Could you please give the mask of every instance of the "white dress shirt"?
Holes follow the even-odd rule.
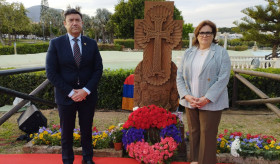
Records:
[[[209,49],[203,50],[198,49],[196,52],[194,59],[193,59],[191,71],[192,71],[191,76],[191,91],[193,96],[199,98],[199,77],[198,79],[200,72],[201,74],[202,67],[205,61],[205,60],[209,53]]]
[[[68,36],[71,47],[73,54],[74,56],[74,49],[73,49],[75,41],[73,39],[76,37],[74,37],[68,33]],[[82,54],[82,48],[81,37],[81,33],[77,38],[78,39],[77,43],[79,47],[81,56]],[[74,93],[74,90],[72,90],[68,95],[68,97],[72,97]],[[84,89],[88,94],[89,95],[91,93],[87,88],[83,87],[83,91]]]

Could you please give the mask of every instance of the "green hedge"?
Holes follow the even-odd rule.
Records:
[[[227,49],[230,50],[239,51],[243,51],[248,49],[248,46],[244,45],[245,46],[228,46]]]
[[[123,46],[119,45],[109,44],[98,44],[98,47],[100,51],[122,51],[123,50]]]
[[[49,45],[49,43],[39,43],[37,44],[27,44],[19,45],[15,48],[17,48],[17,54],[33,54],[38,53],[47,52]],[[0,47],[0,55],[9,55],[14,54],[14,46],[3,46],[5,47]]]
[[[130,69],[130,70],[119,69],[114,71],[108,70],[104,70],[98,89],[100,94],[98,95],[99,99],[97,106],[97,108],[102,109],[121,109],[122,96],[123,84],[127,76],[134,73],[134,70]],[[42,72],[20,74],[16,75],[0,76],[0,86],[12,89],[21,92],[25,93],[29,93],[33,90],[39,85],[46,79],[45,71],[40,71]],[[54,102],[54,89],[50,83],[44,90],[39,93],[36,97],[38,97]],[[0,106],[7,104],[12,104],[15,97],[14,96],[6,95],[0,92]],[[47,109],[50,107],[37,103],[33,103],[38,107],[43,109]]]
[[[36,44],[28,44],[18,45],[17,48],[17,54],[33,54],[38,53],[47,52],[49,45],[49,43],[40,43]],[[99,50],[102,51],[121,51],[123,50],[123,46],[119,45],[109,44],[98,44]],[[3,46],[5,47],[0,47],[0,55],[10,55],[14,54],[14,46]]]
[[[189,40],[182,40],[182,48],[188,48],[189,46]]]
[[[125,47],[125,48],[129,48],[134,49],[134,39],[115,39],[114,42],[115,45],[121,45]]]
[[[258,88],[263,92],[270,97],[280,97],[280,92],[279,81],[270,79],[268,78],[254,76],[242,74],[241,75]],[[243,83],[238,80],[238,100],[245,100],[260,99],[260,97],[258,96],[246,86]],[[280,69],[271,68],[265,69],[257,68],[259,69],[254,69],[254,71],[265,72],[267,73],[280,74]],[[232,105],[231,103],[233,88],[233,72],[232,72],[228,86],[229,96],[230,101],[230,105]],[[266,108],[265,105],[257,105],[255,106],[239,106],[242,108]]]
[[[134,70],[120,69],[118,70],[104,70],[98,89],[99,93],[98,97],[99,97],[97,108],[100,109],[121,109],[123,84],[127,76],[134,73]],[[18,91],[25,93],[29,93],[45,80],[46,76],[44,71],[34,73],[26,73],[18,75],[0,76],[0,86],[6,87]],[[258,88],[270,97],[280,97],[280,89],[278,81],[265,78],[241,74]],[[258,99],[259,97],[247,87],[239,81],[238,90],[238,99],[243,100]],[[54,97],[53,88],[51,84],[50,84],[37,96],[50,101],[54,101]],[[12,104],[14,97],[0,93],[0,106],[7,104]],[[232,71],[228,86],[230,105],[231,105],[232,94],[233,88],[233,73]],[[256,71],[280,74],[280,69],[268,68],[270,69],[256,69]],[[240,106],[243,108],[250,108],[265,107],[258,104],[258,106]],[[34,104],[41,109],[48,109],[49,107],[39,104]]]
[[[0,47],[0,55],[7,55],[14,54],[14,47],[12,46],[2,46],[4,47]]]

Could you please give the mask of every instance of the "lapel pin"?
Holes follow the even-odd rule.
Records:
[[[86,43],[83,44],[86,46]]]

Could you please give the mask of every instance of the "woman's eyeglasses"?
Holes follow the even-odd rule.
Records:
[[[212,32],[199,32],[199,36],[207,36],[208,37],[212,35],[214,33]]]

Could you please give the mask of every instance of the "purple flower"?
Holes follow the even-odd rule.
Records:
[[[179,129],[173,124],[171,125],[170,125],[162,129],[160,133],[160,137],[164,138],[167,137],[171,137],[178,143],[182,142],[181,133]]]
[[[218,138],[217,141],[220,142],[221,142],[221,138]]]
[[[131,143],[133,142],[142,141],[140,140],[144,139],[144,129],[137,129],[133,127],[134,128],[126,129],[128,130],[124,129],[122,130],[123,134],[123,136],[122,140],[125,150],[126,148],[126,146]]]
[[[45,130],[42,128],[41,128],[39,129],[39,133],[41,133]]]

